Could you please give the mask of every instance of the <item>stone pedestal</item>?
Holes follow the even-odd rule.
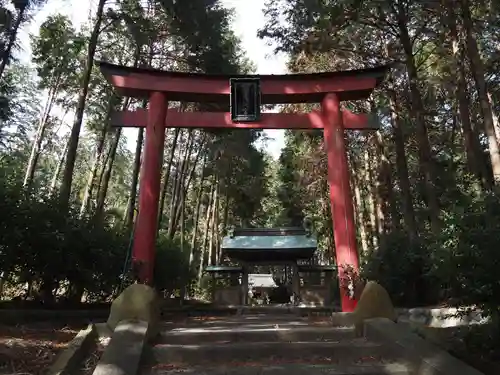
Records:
[[[160,300],[155,290],[150,286],[143,284],[132,284],[125,289],[113,302],[110,309],[110,314],[107,321],[107,324],[111,331],[114,331],[118,324],[122,321],[142,321],[147,322],[149,326],[148,333],[148,338],[152,338],[158,334],[161,310],[160,309]]]
[[[223,287],[216,288],[213,301],[216,305],[225,306],[231,305],[233,306],[241,304],[242,298],[241,293],[242,295],[242,289],[240,285],[235,286]]]

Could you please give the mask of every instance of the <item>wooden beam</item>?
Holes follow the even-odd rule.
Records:
[[[165,125],[166,128],[220,128],[259,129],[323,129],[323,120],[319,111],[313,111],[310,113],[262,113],[260,122],[244,123],[232,123],[230,112],[181,112],[176,109],[169,109],[166,116]],[[146,127],[148,112],[144,109],[138,109],[134,111],[118,111],[113,114],[111,119],[113,127]],[[345,129],[356,130],[373,130],[378,128],[379,125],[370,120],[369,115],[365,114],[356,114],[345,109],[342,112],[344,125]]]
[[[380,66],[366,69],[332,72],[281,75],[222,75],[187,73],[128,67],[101,62],[97,62],[101,71],[107,80],[119,92],[125,96],[136,97],[148,97],[148,93],[156,91],[165,92],[170,101],[203,102],[229,102],[230,78],[256,78],[260,80],[262,104],[307,103],[319,103],[324,95],[332,92],[337,93],[342,100],[357,100],[369,97],[373,89],[382,81],[390,66]]]

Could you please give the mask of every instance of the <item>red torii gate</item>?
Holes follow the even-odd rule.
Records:
[[[339,280],[345,280],[344,266],[350,265],[357,272],[359,267],[353,206],[344,136],[344,129],[363,130],[374,129],[367,115],[353,113],[340,108],[340,101],[367,99],[377,85],[381,83],[389,67],[383,66],[368,69],[308,74],[246,76],[214,75],[175,72],[127,67],[100,62],[100,70],[110,84],[123,96],[149,99],[149,110],[126,111],[114,113],[113,126],[146,127],[145,146],[139,193],[139,208],[133,246],[133,262],[140,265],[139,276],[140,282],[151,283],[153,276],[162,162],[166,127],[294,129],[323,129],[328,163],[328,176],[337,264],[339,268]],[[232,122],[230,112],[181,112],[168,108],[168,101],[229,103],[230,89],[230,78],[260,78],[261,104],[308,103],[321,103],[321,110],[306,114],[284,113],[263,113],[259,122]],[[353,311],[357,302],[349,296],[344,288],[340,287],[342,311]]]

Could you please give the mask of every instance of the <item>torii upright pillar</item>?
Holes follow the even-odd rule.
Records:
[[[153,284],[154,269],[155,249],[157,233],[157,222],[160,192],[162,163],[165,135],[165,129],[164,124],[168,105],[165,93],[159,92],[154,92],[150,94],[148,115],[146,129],[143,163],[141,169],[141,175],[139,189],[139,207],[135,226],[132,259],[132,261],[137,270],[139,280],[144,283],[149,284]]]
[[[336,261],[338,269],[339,283],[347,279],[346,270],[347,265],[357,271],[359,266],[352,196],[350,186],[350,180],[344,130],[343,117],[338,96],[334,92],[325,96],[321,104],[324,124],[324,142],[328,165],[328,180],[330,192],[330,206],[332,215],[336,256]],[[354,311],[357,301],[349,295],[345,285],[340,285],[342,311]]]

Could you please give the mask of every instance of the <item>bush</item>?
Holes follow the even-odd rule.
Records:
[[[107,301],[119,292],[124,265],[129,249],[129,235],[117,226],[113,226],[104,220],[93,218],[79,218],[76,210],[61,210],[56,199],[31,196],[25,196],[25,190],[20,186],[3,182],[0,186],[0,267],[3,283],[15,290],[13,297],[17,296],[26,299],[37,299],[47,305],[55,303],[58,296],[59,300],[79,302],[85,292],[87,302]],[[192,281],[192,275],[187,268],[189,249],[181,254],[179,244],[174,240],[170,241],[160,236],[156,260],[156,284],[160,291],[168,294],[180,290],[182,283]],[[29,286],[27,291],[23,291],[27,283]]]
[[[178,296],[183,295],[181,290],[186,284],[190,290],[195,275],[194,270],[189,268],[189,258],[190,248],[186,244],[182,252],[178,238],[170,239],[163,235],[160,235],[157,242],[157,249],[155,263],[155,279],[154,281],[156,289],[165,296],[169,297],[173,295]]]
[[[448,211],[443,212],[442,231],[437,235],[421,235],[419,241],[410,245],[405,232],[393,232],[382,238],[380,249],[369,254],[364,260],[362,276],[366,278],[376,280],[388,290],[396,305],[413,307],[444,302],[452,306],[475,306],[494,318],[500,316],[500,281],[498,274],[500,267],[500,200],[497,194],[490,193],[482,196],[461,194]]]
[[[489,315],[496,317],[500,314],[500,281],[498,274],[500,267],[500,202],[497,195],[489,194],[483,197],[472,200],[467,209],[457,209],[445,215],[444,226],[442,233],[435,241],[432,253],[432,272],[439,281],[441,288],[445,291],[452,305],[465,306],[475,305]]]
[[[363,260],[362,273],[363,278],[376,281],[386,288],[395,305],[403,307],[410,307],[421,306],[436,303],[438,299],[438,291],[431,287],[435,282],[429,272],[431,268],[430,259],[430,251],[425,239],[420,239],[410,244],[407,233],[395,231],[381,239],[381,246],[377,251],[373,251]]]

